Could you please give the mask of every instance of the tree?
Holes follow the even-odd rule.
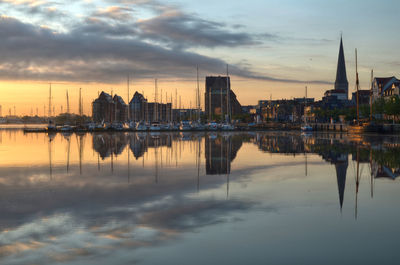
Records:
[[[393,95],[395,96],[391,96],[388,100],[385,101],[384,108],[384,113],[389,116],[392,116],[393,120],[396,120],[396,118],[400,113],[400,99],[397,95]]]

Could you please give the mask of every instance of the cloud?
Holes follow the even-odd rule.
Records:
[[[0,46],[0,80],[34,80],[115,83],[120,81],[129,73],[134,73],[137,79],[163,78],[168,79],[191,79],[196,65],[207,75],[218,73],[225,69],[226,61],[195,53],[192,48],[242,47],[257,46],[267,40],[275,40],[279,37],[274,34],[252,34],[242,31],[240,24],[230,27],[223,23],[203,19],[194,14],[185,13],[175,6],[160,4],[154,1],[139,1],[123,0],[119,1],[111,1],[111,6],[90,11],[88,15],[65,22],[61,27],[53,24],[42,26],[20,21],[16,18],[1,16],[0,21],[0,32],[2,39]],[[230,65],[231,74],[246,78],[279,82],[331,84],[323,81],[307,81],[272,77],[267,74],[254,72],[252,66]],[[57,8],[50,7],[57,4],[45,1],[10,1],[5,3],[26,8],[32,12],[31,8],[38,8],[35,12],[44,16],[50,11],[56,16]],[[134,8],[149,8],[153,16],[143,21],[133,16]]]
[[[100,9],[96,11],[92,14],[92,16],[106,18],[114,20],[123,21],[127,21],[132,19],[132,13],[134,10],[130,8],[125,7],[113,6],[108,6],[110,7]]]
[[[60,3],[51,1],[41,0],[0,0],[0,4],[4,4],[8,6],[7,10],[8,9],[15,9],[23,13],[30,15],[37,15],[41,16],[46,19],[59,18],[65,15],[62,11],[59,10],[56,6],[60,5]]]
[[[233,32],[226,29],[226,25],[221,23],[205,20],[194,15],[186,14],[178,10],[168,10],[158,16],[145,20],[140,20],[137,24],[141,31],[143,37],[165,43],[173,47],[216,47],[220,46],[233,47],[251,45],[261,44],[261,42],[257,41],[252,34],[241,32]]]

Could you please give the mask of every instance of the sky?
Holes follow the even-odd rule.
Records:
[[[71,112],[78,112],[78,88],[82,88],[84,113],[91,114],[91,103],[101,90],[128,98],[127,79],[129,75],[130,98],[135,91],[143,92],[150,100],[154,100],[154,79],[158,80],[159,100],[167,101],[177,93],[184,107],[195,106],[196,76],[196,67],[199,66],[200,86],[203,96],[205,75],[226,75],[226,65],[228,64],[233,89],[242,105],[256,104],[259,99],[304,97],[306,85],[310,97],[321,98],[325,90],[333,88],[340,38],[342,34],[343,39],[350,92],[354,91],[355,78],[355,48],[357,48],[361,89],[369,89],[370,73],[373,68],[375,76],[399,76],[400,62],[398,25],[399,19],[400,2],[393,0],[374,1],[368,0],[341,1],[297,0],[200,1],[126,0],[78,0],[70,1],[48,0],[0,0],[0,103],[3,115],[14,112],[14,106],[17,115],[43,113],[48,104],[49,83],[52,83],[52,98],[56,114],[66,110],[66,94],[68,90]]]

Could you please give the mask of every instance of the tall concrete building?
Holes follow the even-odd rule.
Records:
[[[346,67],[344,54],[343,43],[343,42],[341,37],[338,59],[337,70],[335,83],[335,87],[334,87],[337,92],[342,92],[345,96],[346,101],[348,98],[348,83],[346,71]]]
[[[210,121],[223,116],[224,121],[227,115],[231,116],[234,115],[241,114],[242,108],[236,97],[235,93],[231,89],[230,77],[224,77],[218,76],[219,77],[210,76],[206,77],[205,102],[205,109],[207,117]],[[229,102],[227,105],[228,97],[229,95]],[[227,92],[230,91],[230,93]]]

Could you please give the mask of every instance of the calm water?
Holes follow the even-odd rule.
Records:
[[[265,133],[169,133],[141,134],[129,133],[69,135],[24,134],[20,131],[1,130],[0,135],[0,264],[248,264],[400,264],[398,248],[400,211],[400,169],[400,138],[387,136],[349,137],[337,134],[304,135],[283,132]]]

